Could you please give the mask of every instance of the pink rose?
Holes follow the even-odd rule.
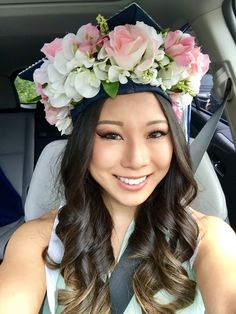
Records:
[[[206,54],[201,53],[200,48],[201,47],[195,47],[192,52],[192,56],[191,71],[193,75],[200,75],[201,77],[208,71],[210,62],[209,56]]]
[[[184,110],[191,104],[192,100],[193,97],[190,94],[186,93],[180,93],[170,92],[169,94],[171,98],[172,106],[172,108],[176,115],[179,122],[181,121],[183,113],[183,109]]]
[[[50,43],[45,43],[41,50],[45,55],[48,59],[53,61],[56,54],[58,52],[62,49],[62,39],[58,38],[56,38]]]
[[[35,83],[36,91],[37,94],[41,96],[40,102],[44,104],[48,103],[48,95],[47,97],[44,93],[44,90],[41,84],[37,83]]]
[[[34,71],[33,77],[36,89],[36,93],[41,97],[40,101],[45,104],[46,103],[48,102],[48,97],[45,95],[43,86],[45,83],[46,85],[48,80],[47,71],[48,61],[42,64],[42,66]]]
[[[57,108],[53,107],[49,104],[44,104],[45,116],[46,119],[49,124],[54,125],[56,124],[58,120],[57,116],[61,110],[61,108]]]
[[[175,113],[175,115],[176,115],[179,122],[181,121],[183,110],[182,106],[180,102],[179,95],[176,93],[170,93],[172,105],[172,108]]]
[[[178,30],[177,31],[168,33],[164,41],[164,46],[166,54],[173,58],[177,65],[182,66],[187,66],[191,63],[192,59],[191,51],[193,50],[195,46],[195,42],[194,37],[188,34],[184,34],[182,31]]]
[[[139,70],[143,71],[151,67],[154,61],[155,56],[157,52],[158,48],[162,43],[162,39],[161,35],[158,35],[153,27],[146,25],[142,22],[137,22],[136,25],[128,25],[118,26],[114,28],[114,30],[109,33],[109,41],[104,43],[104,47],[108,57],[111,58],[114,63],[120,67],[125,70],[133,70],[138,64]]]
[[[97,50],[97,46],[99,45],[102,38],[100,33],[96,26],[95,26],[90,23],[86,24],[79,28],[79,29],[76,36],[78,45],[79,45],[79,48],[82,52],[94,54]]]

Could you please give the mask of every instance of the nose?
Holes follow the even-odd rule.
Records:
[[[122,156],[121,165],[125,168],[136,169],[134,170],[139,169],[148,165],[150,160],[149,152],[148,148],[146,144],[141,142],[134,141],[132,142],[127,142],[124,148],[124,150]]]

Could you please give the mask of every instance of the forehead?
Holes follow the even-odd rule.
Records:
[[[166,119],[163,111],[159,101],[152,92],[142,92],[140,93],[134,93],[130,94],[118,95],[113,99],[109,97],[105,102],[100,115],[100,119],[114,118],[124,120],[128,120],[137,119],[137,121],[151,119],[155,118],[162,119]]]

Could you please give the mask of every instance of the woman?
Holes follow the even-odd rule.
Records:
[[[168,45],[169,39],[156,49],[156,33],[142,24],[141,31],[149,30],[154,41],[145,42],[144,50],[140,52],[135,40],[131,49],[137,48],[136,54],[131,56],[127,65],[111,44],[116,41],[115,34],[110,32],[108,37],[101,37],[91,25],[80,31],[77,38],[78,50],[70,59],[67,37],[62,44],[54,41],[50,48],[57,46],[56,53],[48,54],[50,61],[46,62],[34,76],[42,100],[45,104],[47,119],[64,132],[69,133],[73,127],[62,161],[61,175],[65,190],[65,205],[43,217],[25,224],[14,234],[7,247],[3,263],[0,270],[0,313],[17,313],[19,308],[22,313],[39,313],[47,289],[48,294],[44,306],[44,313],[110,313],[112,301],[109,292],[109,281],[128,245],[130,259],[137,262],[132,275],[132,286],[134,295],[123,313],[204,313],[204,306],[208,314],[236,314],[235,298],[236,294],[236,237],[231,228],[219,219],[205,216],[191,209],[189,205],[196,194],[196,184],[193,177],[187,145],[178,121],[184,108],[175,105],[174,112],[171,107],[179,94],[190,94],[190,85],[181,79],[171,85],[165,74],[170,70],[177,75],[178,59],[175,55],[165,61],[166,51],[172,52]],[[120,31],[130,31],[131,37],[140,32],[140,24],[114,30],[120,36]],[[189,81],[193,77],[194,57],[196,52],[195,45],[191,51],[191,65],[187,67]],[[83,31],[91,41],[80,43]],[[66,72],[64,65],[67,57],[67,70],[70,65],[73,71]],[[170,84],[167,95],[162,87]],[[60,75],[66,75],[63,87]],[[93,56],[97,63],[90,64]],[[74,100],[68,104],[66,97]],[[149,57],[155,50],[155,58]],[[55,106],[62,102],[63,108]],[[130,68],[131,58],[134,63]],[[205,57],[198,54],[201,60]]]

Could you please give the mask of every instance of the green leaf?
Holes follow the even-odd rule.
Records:
[[[37,96],[32,99],[30,99],[29,98],[28,103],[35,103],[41,100],[41,96]]]
[[[113,98],[116,97],[117,94],[119,89],[119,82],[112,82],[102,81],[102,84],[105,91],[109,96]]]

